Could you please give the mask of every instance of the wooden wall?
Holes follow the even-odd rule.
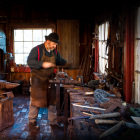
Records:
[[[58,46],[58,50],[60,51],[62,56],[69,62],[67,63],[71,63],[72,64],[72,68],[79,68],[79,21],[77,20],[57,20],[57,33],[59,34],[60,40],[60,45]]]

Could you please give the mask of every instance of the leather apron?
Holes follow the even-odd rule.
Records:
[[[49,82],[48,82],[50,77],[52,76],[54,72],[54,68],[52,67],[45,69],[44,68],[36,69],[32,69],[31,84],[31,105],[38,107],[48,107],[49,105],[47,101],[48,95],[48,86]],[[50,62],[54,64],[56,64],[55,60],[55,56],[53,51],[52,53],[52,57],[49,57],[45,55],[45,51],[43,48],[43,55],[41,59],[41,61],[46,62]]]

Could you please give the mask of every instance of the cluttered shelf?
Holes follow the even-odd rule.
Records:
[[[140,138],[140,134],[138,133],[140,130],[140,112],[136,115],[132,110],[140,109],[140,106],[132,105],[128,104],[125,102],[119,97],[104,90],[100,89],[93,90],[93,89],[85,87],[78,86],[74,86],[74,87],[67,88],[67,91],[69,95],[70,99],[70,116],[68,120],[69,124],[68,129],[71,139],[96,139],[100,138],[107,139],[124,137],[129,138],[131,137]],[[129,136],[130,132],[132,136]],[[121,130],[123,131],[118,131]]]

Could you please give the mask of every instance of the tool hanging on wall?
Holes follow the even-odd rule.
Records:
[[[91,61],[90,56],[90,48],[91,47],[87,46],[84,54],[79,68],[78,75],[79,77],[80,75],[83,76],[83,80],[85,83],[89,81],[90,77],[90,59]]]

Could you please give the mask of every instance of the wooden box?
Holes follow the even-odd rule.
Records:
[[[10,126],[14,124],[14,120],[13,109],[13,99],[11,98],[3,98],[5,99],[1,99],[0,102],[0,131],[1,131]]]

